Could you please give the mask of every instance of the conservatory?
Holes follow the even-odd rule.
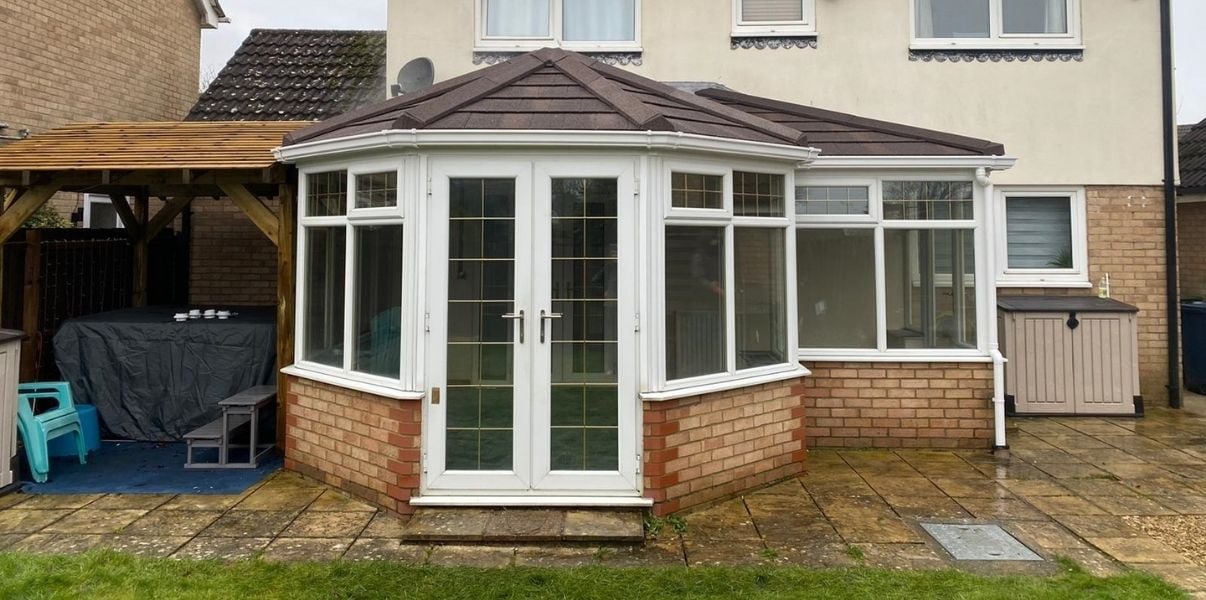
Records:
[[[1012,165],[998,144],[849,117],[837,128],[838,116],[716,89],[690,93],[569,52],[546,49],[303,129],[287,137],[277,157],[299,168],[296,352],[289,374],[287,464],[403,513],[422,505],[656,505],[659,512],[673,511],[798,473],[804,460],[805,383],[813,363],[884,360],[993,365],[995,332],[989,173]]]

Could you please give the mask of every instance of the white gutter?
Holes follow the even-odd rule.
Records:
[[[822,155],[813,162],[812,169],[865,169],[869,168],[892,169],[937,168],[968,169],[975,168],[989,171],[1010,169],[1016,164],[1017,158],[1008,156],[842,156]]]
[[[481,130],[391,130],[275,148],[273,152],[279,162],[292,163],[308,159],[402,147],[415,148],[467,148],[500,149],[544,147],[584,149],[608,149],[633,148],[707,152],[810,163],[816,160],[821,151],[816,148],[729,139],[675,132],[637,131]]]

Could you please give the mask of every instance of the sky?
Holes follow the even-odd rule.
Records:
[[[386,29],[386,0],[264,0],[222,0],[222,5],[233,22],[203,33],[202,80],[207,82],[213,78],[253,28]],[[1175,46],[1177,70],[1177,123],[1196,123],[1206,118],[1206,34],[1206,0],[1173,0]]]

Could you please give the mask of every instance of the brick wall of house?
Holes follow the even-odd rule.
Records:
[[[820,362],[804,364],[814,373],[803,380],[808,447],[953,448],[990,448],[993,440],[993,371],[991,363],[889,363]]]
[[[137,120],[174,120],[182,118],[197,99],[199,86],[200,18],[194,0],[6,0],[0,3],[0,23],[6,24],[0,38],[0,53],[5,65],[0,70],[0,122],[7,122],[13,130],[29,129],[33,134],[71,122]],[[66,219],[80,204],[80,194],[58,194],[50,204]]]
[[[421,402],[394,400],[298,378],[289,377],[285,404],[286,416],[285,467],[349,492],[386,509],[404,514],[412,511],[409,500],[419,487],[421,415]]]
[[[190,305],[232,306],[275,305],[277,301],[277,248],[251,221],[243,212],[228,199],[197,198],[192,205],[190,268]],[[275,212],[279,210],[279,201],[271,200],[265,204]]]
[[[1166,262],[1165,255],[1163,190],[1159,187],[1090,186],[1086,188],[1087,202],[1089,271],[1093,289],[1001,289],[1000,294],[1095,295],[1101,279],[1108,273],[1110,277],[1112,298],[1139,307],[1138,330],[1141,393],[1147,402],[1162,403],[1167,401],[1167,329],[1165,285]]]
[[[1179,279],[1182,298],[1206,299],[1206,195],[1191,198],[1196,201],[1179,203],[1178,210]]]
[[[655,500],[654,513],[664,515],[719,499],[799,473],[804,465],[804,385],[799,379],[665,402],[646,402],[644,406],[644,466],[645,496]]]

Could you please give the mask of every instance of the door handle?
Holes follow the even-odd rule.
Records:
[[[514,321],[518,321],[519,329],[519,343],[523,345],[525,338],[525,311],[521,310],[516,313],[508,313],[501,316],[504,319]]]
[[[540,317],[540,343],[545,343],[546,337],[546,323],[551,320],[560,319],[564,316],[560,313],[548,313],[544,310],[541,310]]]

